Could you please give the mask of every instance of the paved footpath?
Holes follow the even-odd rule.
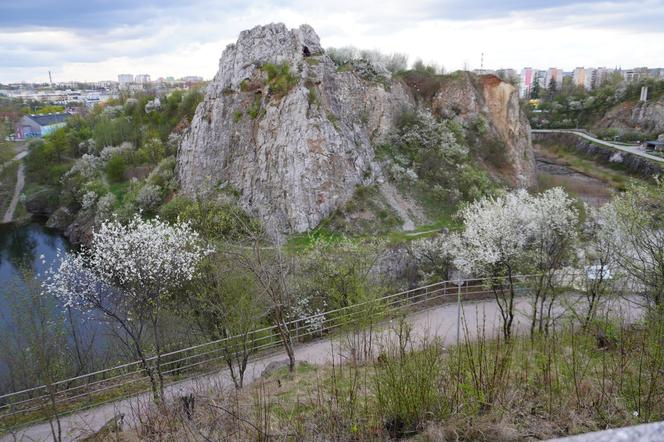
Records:
[[[638,146],[630,146],[622,144],[618,144],[603,140],[601,140],[586,133],[581,131],[570,129],[532,129],[531,133],[566,133],[575,135],[590,141],[594,143],[624,152],[645,158],[660,163],[664,163],[664,158],[646,153],[645,151]]]
[[[65,440],[73,440],[80,436],[89,434],[97,430],[119,413],[125,414],[125,423],[132,426],[136,421],[131,412],[148,404],[150,397],[147,393],[130,398],[121,400],[88,410],[62,417],[61,422]],[[412,326],[411,335],[414,343],[426,338],[438,337],[444,344],[450,345],[456,343],[457,317],[457,306],[455,303],[438,306],[407,315],[407,320]],[[499,311],[494,300],[464,302],[462,306],[462,316],[465,320],[465,326],[461,327],[461,339],[464,338],[464,327],[468,330],[469,337],[477,336],[478,330],[485,329],[487,337],[499,332],[500,320]],[[343,337],[338,336],[297,346],[295,352],[297,360],[317,364],[331,363],[333,357],[337,360],[343,355],[344,341]],[[199,392],[219,388],[231,387],[232,383],[227,370],[221,370],[214,374],[173,384],[166,388],[166,397],[173,397],[191,392]],[[49,423],[42,423],[20,430],[14,434],[1,437],[0,441],[46,441],[51,439]],[[245,376],[245,385],[257,380],[267,365],[274,361],[283,361],[286,357],[285,352],[280,351],[268,356],[251,361],[248,365]],[[622,299],[609,302],[606,307],[630,321],[640,317],[642,309],[628,300]],[[517,332],[527,332],[529,324],[527,315],[530,310],[530,304],[528,298],[519,298],[516,303],[517,318],[514,319]],[[384,323],[374,331],[374,342],[386,343],[396,338],[392,324]],[[560,317],[569,316],[570,310],[578,300],[574,295],[562,297],[563,302],[556,309],[556,314]]]

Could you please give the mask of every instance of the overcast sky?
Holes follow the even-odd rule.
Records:
[[[241,30],[272,22],[283,22],[291,28],[307,22],[317,31],[324,47],[351,45],[362,48],[408,53],[411,62],[418,58],[444,66],[448,70],[480,67],[480,56],[484,51],[484,66],[489,68],[530,66],[542,68],[554,66],[569,70],[577,66],[664,67],[664,0],[615,1],[521,0],[386,0],[371,2],[364,0],[11,0],[0,0],[0,82],[21,81],[47,81],[50,69],[55,81],[116,79],[119,73],[146,73],[154,77],[200,75],[209,80],[216,72],[221,52],[228,43],[234,42]]]

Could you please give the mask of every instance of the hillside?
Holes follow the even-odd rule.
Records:
[[[664,94],[656,98],[645,102],[637,101],[627,101],[620,103],[609,110],[593,127],[598,130],[609,129],[616,129],[621,132],[632,132],[636,131],[655,135],[664,133]]]

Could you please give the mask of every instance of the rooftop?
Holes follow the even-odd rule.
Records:
[[[41,126],[47,126],[60,123],[64,123],[71,114],[67,112],[62,113],[58,113],[38,114],[28,115],[27,117],[34,121]]]

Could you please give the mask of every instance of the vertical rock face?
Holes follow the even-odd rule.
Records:
[[[248,211],[264,220],[269,228],[281,233],[302,232],[314,227],[335,208],[351,197],[357,185],[370,183],[379,172],[371,142],[389,130],[395,115],[412,101],[403,85],[396,83],[388,86],[360,78],[355,72],[338,72],[336,65],[324,54],[314,30],[308,24],[289,31],[283,24],[270,24],[242,32],[236,44],[229,45],[222,55],[218,73],[208,87],[205,99],[198,107],[190,128],[183,138],[178,155],[178,174],[183,192],[191,195],[230,185],[240,193],[240,202]],[[268,77],[268,70],[288,65],[288,75],[282,69],[275,80]]]
[[[493,141],[480,146],[479,149],[487,149],[490,144],[499,149],[504,161],[502,165],[485,164],[485,166],[514,187],[529,187],[535,184],[536,180],[535,160],[531,142],[530,126],[526,116],[520,108],[518,93],[515,87],[492,75],[486,75],[477,77],[467,73],[462,73],[455,78],[442,84],[432,101],[432,109],[434,113],[450,118],[458,117],[469,125],[480,117],[487,125],[483,139]]]
[[[378,72],[366,62],[352,69],[337,66],[324,52],[313,29],[308,24],[289,30],[282,24],[270,24],[242,32],[236,43],[228,46],[222,54],[218,71],[180,144],[177,169],[182,191],[189,195],[203,194],[222,188],[237,190],[240,203],[249,213],[260,218],[272,233],[302,232],[314,228],[324,217],[351,198],[357,186],[371,184],[381,175],[380,167],[374,156],[373,144],[391,130],[398,114],[417,105],[414,97],[421,91],[402,80],[392,80],[387,72]],[[463,118],[469,121],[481,116],[486,123],[492,139],[498,140],[500,154],[506,157],[503,165],[495,170],[496,175],[516,186],[526,186],[534,183],[535,171],[528,123],[520,109],[516,89],[494,77],[478,77],[462,73],[460,80],[447,81],[445,76],[437,93],[425,103],[438,115]]]

